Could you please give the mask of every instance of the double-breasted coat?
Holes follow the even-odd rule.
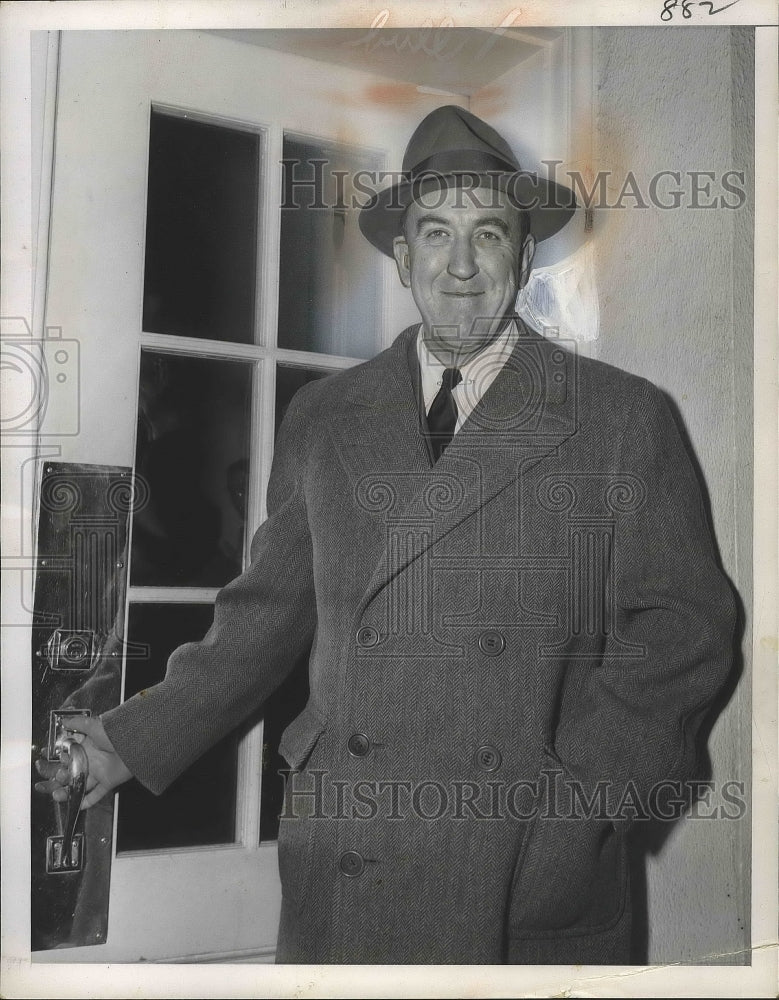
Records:
[[[158,793],[210,746],[258,707],[310,647],[310,702],[285,732],[280,749],[292,768],[278,842],[283,898],[277,961],[371,963],[628,962],[630,907],[625,830],[659,786],[687,778],[695,769],[695,740],[702,716],[730,669],[735,602],[717,561],[698,483],[663,395],[648,381],[576,354],[522,326],[514,353],[434,467],[421,431],[414,381],[413,327],[373,360],[306,386],[293,398],[279,434],[267,496],[268,517],[253,539],[251,567],[220,592],[208,636],[173,652],[165,680],[101,717],[115,748],[141,782]]]

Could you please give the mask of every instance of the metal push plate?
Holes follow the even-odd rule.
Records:
[[[41,468],[38,504],[38,533],[32,645],[33,758],[57,760],[69,719],[76,715],[97,715],[118,704],[121,696],[128,529],[135,489],[132,473],[126,468],[47,462]],[[113,824],[113,798],[107,797],[79,815],[69,851],[63,837],[67,808],[45,795],[33,793],[31,811],[31,947],[33,951],[100,943],[106,941]],[[33,767],[31,781],[41,780]]]

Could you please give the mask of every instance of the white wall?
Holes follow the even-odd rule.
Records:
[[[741,210],[629,208],[596,212],[594,233],[601,314],[600,358],[653,380],[674,400],[682,417],[707,484],[723,564],[749,612],[751,605],[752,361],[752,196]],[[595,112],[593,142],[594,168],[614,171],[613,201],[628,170],[647,180],[659,170],[725,171],[751,168],[750,114],[753,106],[752,31],[711,28],[665,32],[656,28],[600,29],[594,31]],[[749,932],[749,817],[741,822],[688,820],[678,824],[657,855],[648,857],[649,960],[654,963],[699,961],[741,963]],[[739,778],[748,783],[750,771],[749,618],[747,614],[745,673],[714,727],[709,743],[715,782]]]
[[[487,120],[505,137],[517,155],[522,167],[567,184],[567,173],[577,171],[589,180],[592,170],[593,99],[592,86],[592,28],[562,30],[534,54],[513,67],[472,95],[469,106],[471,111]],[[575,340],[579,354],[597,357],[598,346],[597,337],[597,293],[593,294],[590,279],[595,275],[591,251],[592,237],[585,225],[585,211],[582,205],[571,221],[558,233],[537,245],[533,265],[535,271],[558,272],[571,269],[564,282],[571,297],[564,315],[546,316],[548,323],[564,340]],[[538,302],[531,277],[530,297]]]

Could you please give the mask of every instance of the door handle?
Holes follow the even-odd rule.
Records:
[[[68,769],[68,793],[66,817],[63,825],[59,802],[57,806],[57,815],[59,835],[47,838],[47,861],[46,868],[48,874],[58,874],[81,871],[83,867],[83,834],[76,835],[75,831],[86,789],[89,772],[89,764],[86,752],[82,746],[72,738],[67,738],[61,741],[60,752],[60,761]]]
[[[68,760],[68,798],[65,828],[63,834],[65,841],[65,848],[62,859],[72,866],[73,858],[73,845],[76,824],[78,820],[81,805],[85,796],[87,780],[89,773],[89,766],[87,754],[83,747],[73,739],[69,738],[63,741],[63,747],[60,753],[60,759],[64,764],[66,753]]]

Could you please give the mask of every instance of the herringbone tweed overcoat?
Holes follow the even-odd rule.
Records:
[[[102,716],[108,735],[135,776],[158,793],[210,746],[256,709],[310,647],[310,703],[284,734],[281,750],[293,769],[278,843],[283,901],[277,960],[284,962],[476,963],[627,962],[631,911],[625,834],[636,803],[651,810],[654,791],[693,773],[700,719],[730,670],[735,601],[717,561],[696,477],[662,393],[646,380],[583,358],[523,327],[513,354],[438,463],[432,467],[422,433],[412,374],[416,328],[408,329],[376,359],[306,386],[292,401],[279,436],[268,492],[268,517],[253,539],[251,566],[217,596],[214,625],[202,642],[187,644],[171,655],[165,680]]]

